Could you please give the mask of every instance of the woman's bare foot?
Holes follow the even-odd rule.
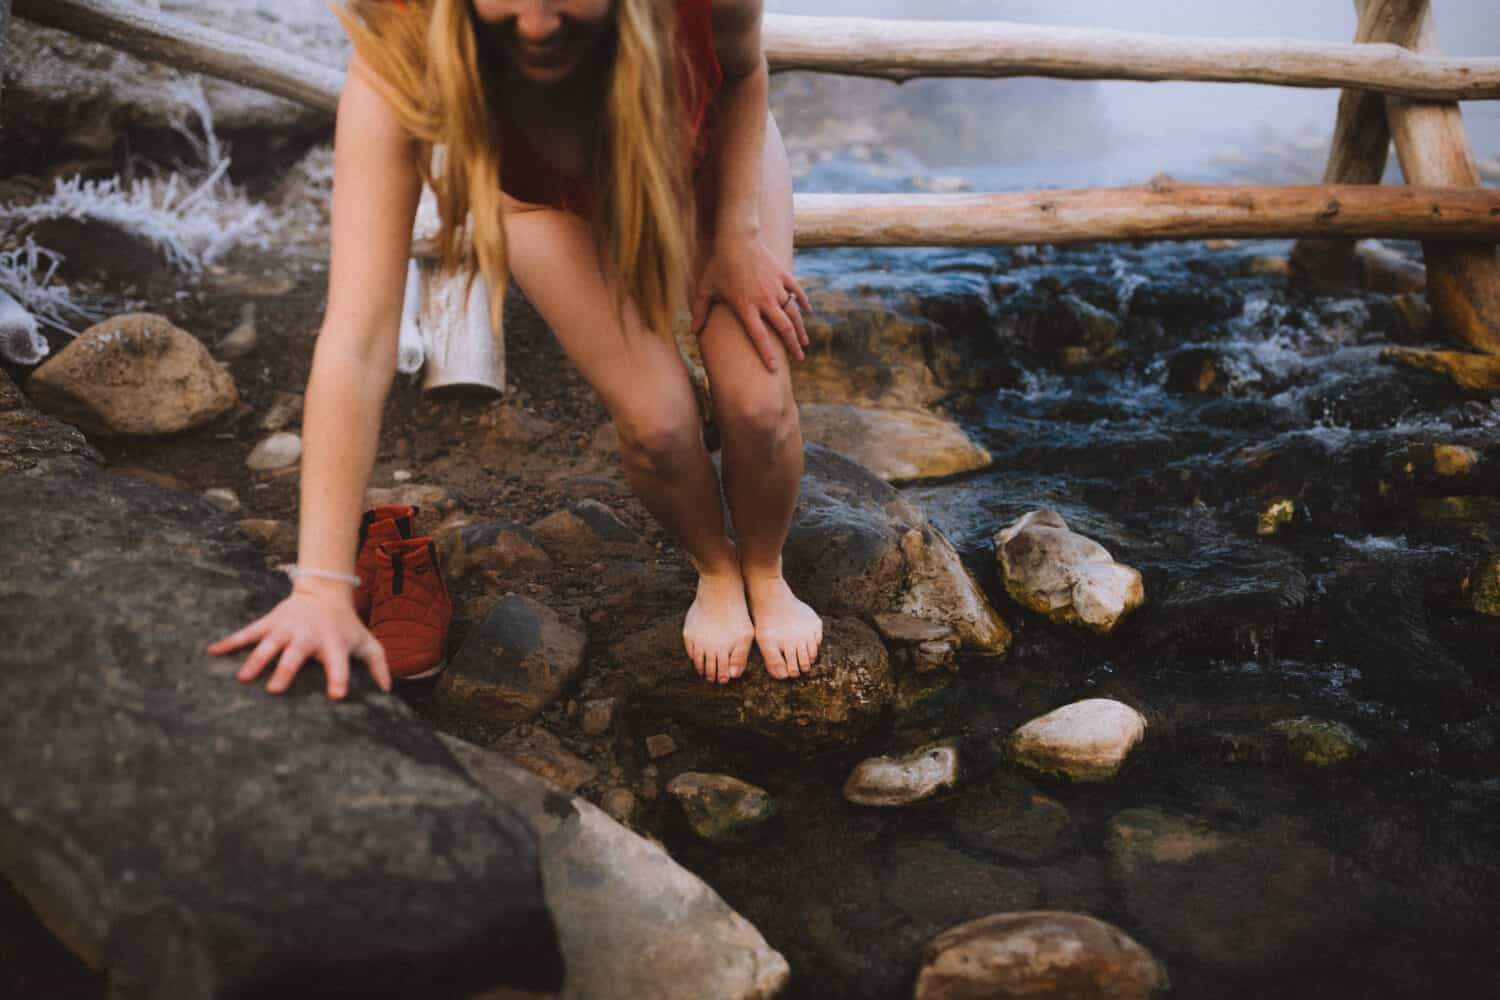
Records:
[[[736,560],[726,571],[705,572],[700,569],[696,597],[687,613],[683,633],[684,645],[698,673],[710,682],[725,683],[744,674],[755,631],[746,602],[744,581]]]
[[[767,671],[772,677],[779,680],[798,677],[809,672],[818,655],[823,633],[821,619],[813,609],[796,597],[780,574],[747,577],[745,583],[753,615],[755,639],[760,648]]]

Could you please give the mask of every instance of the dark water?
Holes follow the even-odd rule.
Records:
[[[724,768],[763,784],[782,800],[780,824],[763,843],[726,852],[676,836],[670,848],[751,919],[793,964],[796,997],[908,996],[922,944],[945,926],[996,911],[1041,908],[1083,911],[1118,924],[1167,964],[1177,997],[1368,997],[1500,994],[1500,712],[1500,620],[1476,615],[1460,591],[1465,575],[1500,548],[1500,406],[1378,361],[1383,345],[1427,342],[1406,305],[1387,295],[1315,292],[1253,270],[1256,257],[1287,254],[1289,243],[1263,241],[1211,251],[1198,244],[977,251],[824,251],[799,255],[799,274],[881,296],[915,290],[948,319],[946,335],[969,343],[978,379],[950,400],[957,416],[996,458],[984,473],[906,488],[951,537],[1016,634],[1005,658],[968,663],[951,685],[901,714],[876,743],[808,762],[725,754]],[[1107,638],[1048,623],[1012,604],[997,578],[992,537],[1020,514],[1048,506],[1144,575],[1149,603]],[[1025,777],[1004,759],[1002,740],[1028,718],[1083,697],[1116,697],[1149,717],[1148,739],[1113,783],[1075,788]],[[840,798],[847,770],[864,755],[918,746],[937,737],[959,740],[969,779],[949,798],[901,810],[859,809]],[[1035,317],[1065,294],[1112,313],[1121,324],[1114,355],[1074,371],[1060,365]],[[1347,725],[1363,747],[1351,761],[1323,768],[1300,762],[1272,725],[1305,716]],[[1475,474],[1459,484],[1432,472],[1431,445],[1465,445],[1484,456]],[[1257,537],[1256,514],[1271,497],[1294,498],[1298,514],[1283,535]],[[805,182],[857,179],[859,165],[832,162]],[[1207,392],[1193,388],[1206,363],[1216,376]]]

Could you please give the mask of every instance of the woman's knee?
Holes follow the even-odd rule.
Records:
[[[752,443],[773,453],[795,441],[800,431],[797,409],[791,392],[781,385],[768,380],[768,384],[759,390],[736,392],[715,400],[715,414],[721,432],[727,441]]]
[[[672,478],[676,471],[695,458],[703,446],[701,420],[695,407],[687,411],[673,410],[615,418],[623,459],[626,464],[661,478]]]

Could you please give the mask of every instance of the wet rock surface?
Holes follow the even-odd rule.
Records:
[[[680,623],[665,622],[612,647],[610,655],[635,688],[636,696],[657,710],[699,727],[759,736],[791,751],[806,752],[849,745],[872,733],[888,717],[896,691],[887,650],[872,629],[855,619],[826,618],[823,646],[811,674],[791,681],[775,681],[765,670],[758,653],[753,653],[745,675],[733,685],[708,684],[693,671],[682,646]]]
[[[233,683],[234,661],[204,655],[203,641],[237,627],[249,609],[268,607],[278,591],[229,518],[192,496],[66,464],[0,478],[0,501],[15,519],[8,536],[14,564],[0,584],[0,622],[10,642],[0,683],[6,719],[0,730],[8,765],[0,774],[0,812],[8,829],[0,867],[78,956],[105,970],[113,987],[130,996],[181,996],[283,989],[316,974],[378,996],[410,990],[555,984],[560,973],[533,837],[515,813],[471,784],[430,730],[408,708],[357,679],[348,704],[332,705],[310,672],[282,699]]]
[[[48,460],[73,456],[83,460],[98,460],[98,454],[76,428],[41,412],[34,407],[5,372],[0,371],[0,475],[29,469]]]

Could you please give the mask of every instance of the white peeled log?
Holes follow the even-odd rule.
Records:
[[[476,390],[498,394],[504,390],[504,357],[503,342],[492,324],[489,290],[482,276],[471,277],[463,271],[448,274],[433,266],[423,270],[423,304],[419,321],[426,358],[423,391]]]
[[[45,338],[41,336],[35,319],[19,302],[0,289],[0,355],[9,363],[20,365],[37,365],[49,352],[50,348]]]
[[[414,374],[421,369],[424,359],[424,344],[420,321],[422,309],[422,282],[420,266],[415,259],[408,262],[399,332],[397,370],[404,374]]]

